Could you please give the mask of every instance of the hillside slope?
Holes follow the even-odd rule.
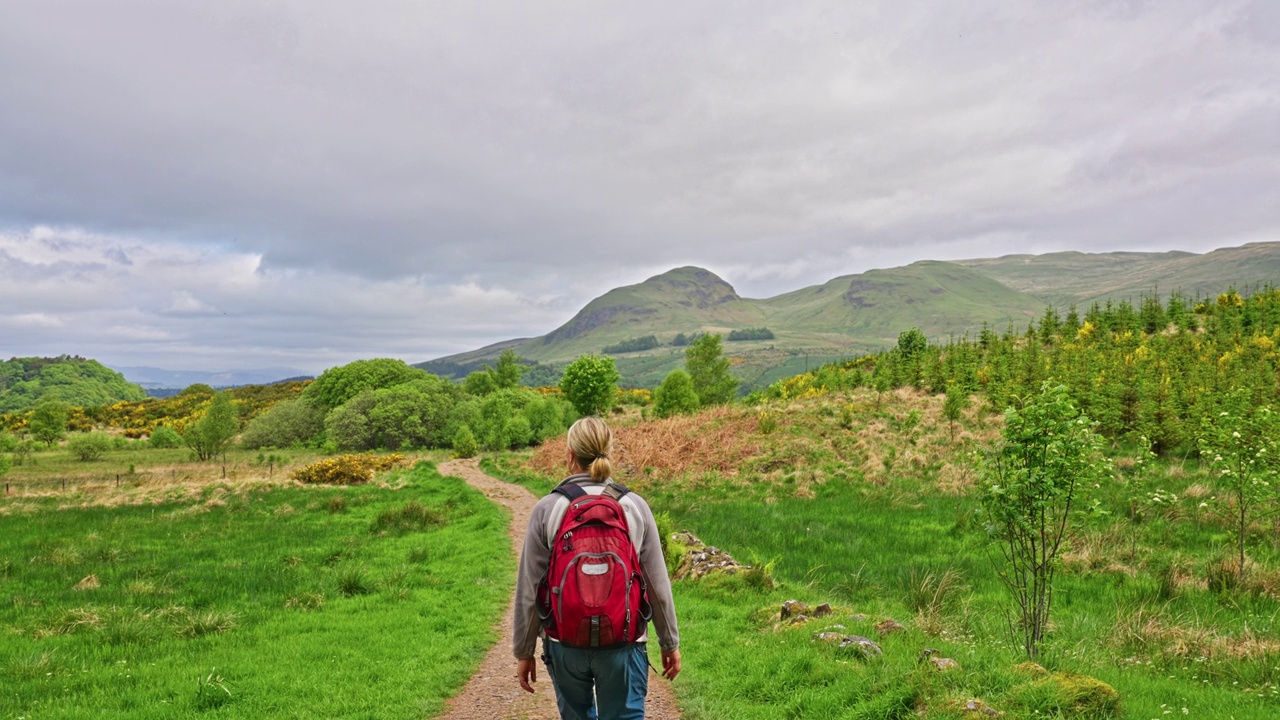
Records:
[[[65,355],[53,358],[36,357],[14,358],[0,363],[0,413],[21,412],[34,408],[41,400],[55,400],[73,406],[102,406],[125,400],[131,401],[146,399],[146,393],[142,388],[129,382],[120,374],[91,359]]]
[[[1215,295],[1230,286],[1241,288],[1280,282],[1280,242],[1265,242],[1220,249],[1201,255],[1186,252],[1146,253],[1121,252],[1093,254],[1067,252],[1038,255],[1011,255],[998,258],[954,261],[996,281],[1058,307],[1065,307],[1074,303],[1083,308],[1094,302],[1127,299],[1136,300],[1157,290],[1164,296],[1179,290],[1184,296]]]
[[[985,323],[1000,331],[1011,325],[1021,328],[1049,304],[1063,308],[1074,303],[1083,309],[1095,301],[1133,299],[1158,288],[1162,295],[1177,290],[1188,296],[1217,294],[1232,285],[1242,288],[1280,281],[1280,243],[1257,243],[1200,254],[1182,252],[1019,255],[951,262],[923,261],[906,266],[838,277],[822,284],[763,299],[742,298],[727,281],[704,269],[683,266],[633,285],[616,288],[591,301],[566,323],[542,337],[512,340],[417,365],[430,371],[459,377],[508,349],[541,364],[560,367],[584,353],[595,352],[625,340],[655,335],[660,346],[615,356],[625,384],[651,387],[683,362],[683,348],[671,345],[675,335],[766,327],[775,335],[769,340],[726,343],[725,349],[745,387],[763,385],[781,376],[801,372],[810,364],[879,350],[893,344],[900,332],[915,325],[936,340],[975,334]]]

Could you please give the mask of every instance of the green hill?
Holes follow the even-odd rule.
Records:
[[[124,400],[132,401],[146,399],[146,393],[140,386],[128,382],[123,376],[93,360],[72,356],[61,356],[56,358],[28,357],[0,361],[0,413],[21,412],[32,408],[40,401],[50,399],[81,407],[109,405]]]
[[[1216,295],[1231,285],[1241,289],[1280,282],[1280,242],[1267,242],[1220,249],[1201,255],[1184,252],[1152,253],[1129,253],[1125,252],[1092,254],[1068,252],[1039,255],[1013,255],[992,259],[961,260],[955,262],[1056,307],[1065,307],[1073,303],[1083,308],[1094,302],[1124,299],[1134,300],[1158,290],[1163,297],[1176,290],[1188,297]]]
[[[538,378],[554,377],[547,369],[560,367],[581,355],[654,335],[659,346],[614,354],[625,384],[651,387],[683,362],[683,348],[673,343],[677,335],[768,328],[773,338],[724,344],[745,391],[823,362],[881,350],[893,344],[902,330],[916,326],[933,340],[976,335],[984,324],[1001,331],[1011,324],[1020,329],[1050,305],[1064,308],[1074,302],[1083,309],[1096,300],[1137,298],[1158,289],[1163,296],[1178,289],[1186,296],[1215,295],[1232,285],[1242,289],[1280,281],[1280,243],[1256,243],[1199,255],[1185,252],[1018,255],[952,262],[924,261],[898,268],[869,270],[766,299],[744,298],[716,274],[697,267],[680,267],[634,285],[617,288],[591,301],[562,326],[541,337],[511,340],[417,365],[432,372],[459,377],[494,360],[507,348],[538,364]]]

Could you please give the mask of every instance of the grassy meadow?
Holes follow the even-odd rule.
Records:
[[[690,720],[805,718],[977,718],[966,704],[976,699],[1012,718],[1046,717],[1157,718],[1173,716],[1249,720],[1280,717],[1280,540],[1271,527],[1256,526],[1249,552],[1251,568],[1246,583],[1234,585],[1228,568],[1233,539],[1212,481],[1196,460],[1137,465],[1129,448],[1114,446],[1116,476],[1095,488],[1084,488],[1057,580],[1050,633],[1037,667],[1026,667],[1008,628],[1013,601],[994,573],[986,532],[977,519],[970,454],[998,436],[1001,420],[972,407],[953,431],[941,414],[942,398],[907,390],[878,394],[864,391],[617,427],[622,480],[641,492],[672,528],[681,528],[769,573],[676,582],[686,671],[675,684]],[[544,451],[490,461],[485,467],[542,493],[558,476],[558,444]],[[812,637],[826,629],[870,637],[883,645],[883,657],[866,661]],[[779,622],[778,609],[788,599],[833,605],[835,614],[796,626]],[[959,662],[959,668],[938,673],[922,656],[928,648]],[[905,628],[882,638],[875,625],[891,618]],[[1119,700],[1110,698],[1091,678],[1113,687]]]
[[[400,718],[433,716],[467,679],[495,637],[492,628],[509,597],[514,571],[503,512],[457,479],[441,477],[428,462],[358,487],[302,487],[282,482],[196,482],[154,489],[149,495],[105,504],[87,497],[115,494],[113,487],[0,498],[0,718],[163,718],[199,716],[308,718],[325,717]],[[55,467],[49,453],[35,467]]]

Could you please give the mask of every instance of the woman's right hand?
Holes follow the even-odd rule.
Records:
[[[661,655],[663,669],[663,676],[670,680],[674,680],[681,670],[681,661],[679,649],[669,650],[662,650]]]

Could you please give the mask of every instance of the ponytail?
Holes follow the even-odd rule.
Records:
[[[612,445],[612,432],[603,421],[595,417],[580,418],[567,432],[567,443],[574,456],[578,466],[586,470],[594,481],[603,482],[612,477],[613,469],[609,455]]]

